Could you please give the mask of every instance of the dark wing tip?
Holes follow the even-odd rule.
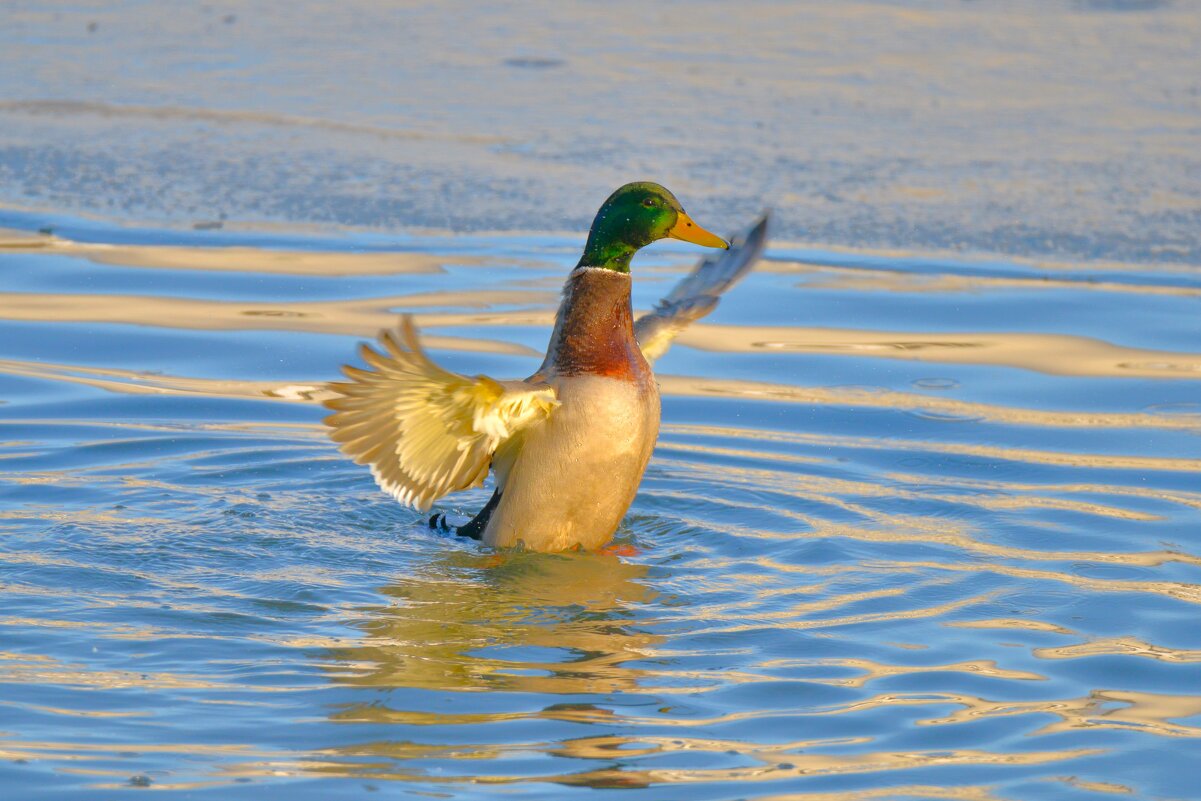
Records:
[[[766,243],[768,229],[772,213],[770,209],[765,209],[755,223],[741,235],[741,238],[735,237],[735,247],[749,247],[757,251],[761,251]]]

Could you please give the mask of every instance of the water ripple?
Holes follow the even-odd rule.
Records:
[[[779,801],[866,798],[1182,797],[1201,719],[1196,612],[1201,599],[1201,462],[1188,380],[1162,381],[1163,369],[1119,367],[1128,363],[1187,364],[1191,329],[1154,347],[1111,343],[1081,324],[960,334],[945,326],[875,331],[760,324],[765,303],[880,294],[945,310],[966,292],[995,291],[999,315],[1013,310],[1007,291],[1117,295],[1130,305],[1196,302],[1182,275],[1113,275],[1100,285],[1077,280],[1066,266],[1049,283],[1031,279],[1029,265],[993,265],[987,277],[940,268],[771,264],[721,307],[732,323],[699,328],[662,363],[665,422],[651,469],[618,538],[635,556],[494,552],[430,531],[424,520],[379,493],[366,473],[338,457],[319,423],[324,384],[360,337],[413,308],[436,330],[428,343],[464,369],[521,374],[544,341],[561,266],[551,244],[505,245],[504,271],[520,270],[519,284],[488,276],[489,257],[449,241],[394,255],[282,238],[275,248],[93,243],[11,235],[0,260],[24,284],[1,295],[0,412],[0,750],[6,786],[91,794],[148,787],[167,792],[289,792],[305,799],[396,785],[416,793],[483,799],[508,791],[558,798],[620,789],[635,798],[750,797]],[[476,489],[445,505],[452,516],[473,514],[487,493]],[[81,291],[78,276],[92,274],[107,291]],[[657,278],[684,268],[670,259],[647,273]],[[943,363],[935,380],[915,355]],[[808,343],[801,347],[755,348],[754,342]]]

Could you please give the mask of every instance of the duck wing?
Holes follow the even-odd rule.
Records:
[[[424,512],[446,493],[482,485],[497,447],[520,431],[544,421],[558,405],[555,390],[547,384],[527,381],[498,381],[483,375],[468,377],[443,369],[431,361],[420,347],[413,321],[406,314],[397,330],[383,330],[379,337],[384,353],[363,344],[360,352],[369,369],[346,366],[342,369],[350,381],[328,385],[337,396],[323,403],[335,413],[324,419],[341,451],[360,464],[369,464],[377,483],[401,503]]]
[[[765,246],[769,215],[766,211],[757,222],[740,235],[732,238],[730,248],[707,257],[665,297],[659,301],[654,310],[639,318],[634,325],[634,334],[647,361],[652,363],[666,352],[677,335],[692,322],[709,314],[716,306],[721,295],[748,272],[760,256]]]

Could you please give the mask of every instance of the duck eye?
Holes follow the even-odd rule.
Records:
[[[649,197],[643,200],[643,205],[649,208],[654,206],[655,202],[654,198],[649,198]]]

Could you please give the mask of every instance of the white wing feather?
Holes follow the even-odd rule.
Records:
[[[386,352],[382,354],[363,344],[360,353],[371,369],[343,367],[351,382],[329,385],[338,396],[324,403],[335,412],[324,421],[333,428],[330,437],[340,444],[340,450],[360,464],[369,464],[378,484],[403,504],[424,511],[445,494],[483,484],[494,452],[502,443],[526,427],[544,421],[558,404],[553,387],[519,380],[500,382],[485,376],[466,377],[437,367],[421,350],[411,318],[403,317],[399,332],[382,331],[379,338]]]

